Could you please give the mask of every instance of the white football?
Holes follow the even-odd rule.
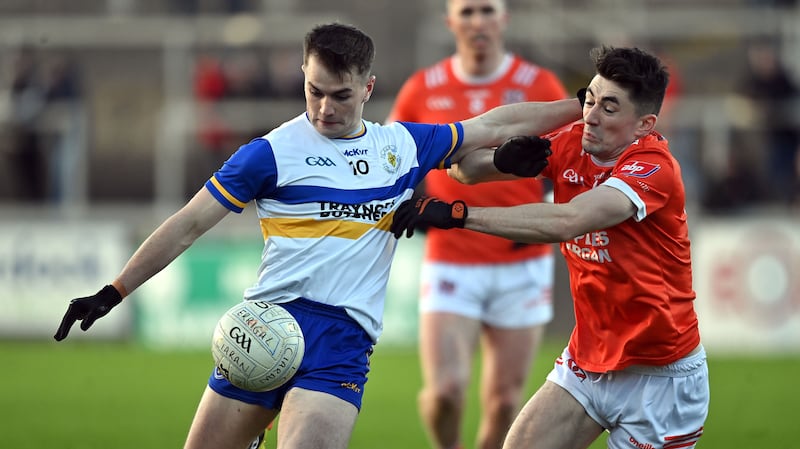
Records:
[[[218,373],[234,385],[245,390],[260,392],[276,389],[284,384],[295,374],[303,359],[305,346],[303,333],[294,317],[285,309],[279,305],[262,301],[244,301],[229,309],[220,319],[215,329],[212,340],[212,353]]]

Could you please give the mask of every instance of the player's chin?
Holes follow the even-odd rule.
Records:
[[[589,152],[588,149],[594,149],[599,148],[601,144],[600,140],[596,137],[592,135],[588,135],[584,133],[581,140],[582,147]]]
[[[492,44],[492,39],[485,35],[477,35],[470,38],[470,42],[474,48],[489,48]]]
[[[322,135],[329,138],[333,138],[340,137],[343,133],[343,126],[339,123],[326,122],[318,120],[314,122],[315,129]]]

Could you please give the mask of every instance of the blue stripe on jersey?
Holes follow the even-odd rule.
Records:
[[[428,170],[436,168],[449,168],[452,162],[451,157],[461,145],[463,141],[463,127],[461,123],[457,122],[448,126],[437,127],[433,133],[428,132],[430,125],[417,123],[405,122],[400,122],[403,126],[407,128],[416,142],[417,148],[427,148],[431,140],[436,140],[442,138],[441,132],[446,132],[451,140],[455,137],[457,140],[451,142],[450,150],[444,160],[436,159],[437,154],[430,152],[427,153],[428,159],[420,159],[419,163],[426,173]],[[418,153],[417,158],[424,156]],[[455,126],[455,130],[450,128]],[[418,132],[415,128],[419,129]]]
[[[353,204],[366,203],[372,201],[393,198],[398,196],[408,189],[413,189],[420,182],[425,173],[418,168],[413,168],[406,174],[400,177],[394,185],[372,188],[352,190],[339,189],[330,187],[293,185],[281,187],[270,197],[288,204],[296,204],[327,201],[345,204]]]

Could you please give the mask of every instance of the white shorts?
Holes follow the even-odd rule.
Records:
[[[539,325],[549,322],[553,318],[552,292],[554,273],[554,256],[550,254],[538,258],[507,264],[492,264],[470,265],[426,262],[422,264],[421,279],[421,289],[419,306],[420,312],[450,312],[478,320],[492,326],[504,328],[518,328]]]
[[[653,448],[676,449],[693,449],[703,432],[703,427],[708,413],[709,397],[708,370],[705,351],[702,346],[691,354],[671,364],[663,366],[634,366],[621,371],[597,373],[582,370],[571,357],[570,353],[565,349],[547,378],[569,392],[584,408],[589,415],[610,433],[606,445],[610,449]]]

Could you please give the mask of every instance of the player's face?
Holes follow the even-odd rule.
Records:
[[[582,146],[584,150],[602,160],[614,160],[635,140],[648,134],[654,127],[656,118],[654,114],[639,115],[636,110],[635,104],[630,100],[628,92],[619,85],[598,75],[593,78],[587,89],[586,99],[583,111],[585,126],[582,138]]]
[[[306,109],[310,122],[319,133],[328,138],[342,137],[360,130],[364,103],[368,100],[374,86],[375,76],[366,78],[357,74],[349,73],[341,77],[327,69],[315,56],[311,55],[304,66]]]
[[[507,25],[507,17],[505,3],[501,0],[448,0],[447,13],[447,23],[456,40],[457,45],[460,51],[469,50],[478,53],[483,53],[494,50],[502,49],[502,37]]]

